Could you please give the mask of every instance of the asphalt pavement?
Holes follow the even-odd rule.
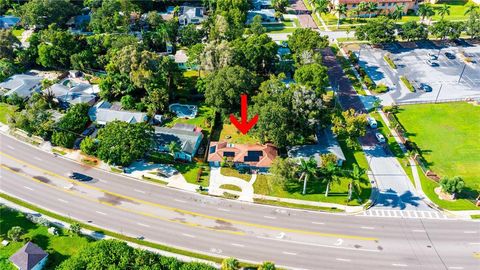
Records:
[[[232,256],[245,260],[259,262],[269,259],[286,268],[307,269],[383,269],[403,268],[408,269],[478,269],[480,261],[474,257],[480,246],[480,223],[470,221],[431,219],[384,218],[323,213],[244,203],[177,190],[91,168],[50,154],[1,134],[0,145],[0,188],[3,192],[50,210],[104,228],[135,237],[144,236],[146,240],[219,256]],[[72,181],[66,177],[71,170],[91,176],[93,180],[81,183]]]

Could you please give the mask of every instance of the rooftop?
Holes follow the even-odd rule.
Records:
[[[211,141],[209,149],[208,161],[214,162],[217,161],[223,161],[224,157],[228,160],[232,161],[236,163],[243,163],[247,164],[251,166],[260,167],[270,167],[274,159],[278,156],[277,148],[271,144],[262,145],[260,144],[233,144],[226,142],[217,142]]]
[[[173,128],[161,127],[155,127],[155,142],[159,147],[167,145],[174,141],[181,147],[181,151],[190,154],[194,154],[195,149],[198,139],[202,137],[203,135],[195,126],[186,124],[176,124]]]
[[[30,96],[40,85],[42,78],[38,76],[29,75],[25,74],[19,74],[13,76],[9,78],[5,81],[0,84],[0,89],[4,89],[4,96],[8,96],[14,93],[21,97],[25,98]]]
[[[128,111],[121,110],[117,104],[112,104],[106,101],[101,101],[96,105],[90,108],[89,112],[89,116],[91,121],[95,121],[99,124],[104,125],[109,122],[117,120],[122,121],[133,124],[134,123],[147,122],[147,114],[142,112]]]
[[[21,270],[30,270],[34,268],[38,263],[48,256],[48,254],[35,244],[31,242],[27,242],[25,245],[9,258],[10,261]]]
[[[51,91],[52,94],[61,102],[72,104],[83,103],[87,103],[91,104],[94,103],[96,97],[94,87],[87,83],[78,83],[70,79],[65,79],[58,83],[51,86],[47,91]]]

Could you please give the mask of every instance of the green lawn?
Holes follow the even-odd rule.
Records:
[[[19,39],[21,38],[22,34],[25,30],[23,29],[16,29],[12,31],[13,35],[17,37]]]
[[[200,186],[209,187],[210,168],[208,165],[200,162],[193,162],[191,163],[176,163],[172,165],[184,176],[184,177],[188,183],[202,185]],[[200,168],[203,168],[202,173],[200,178],[200,182],[197,181],[198,171],[199,173]]]
[[[230,143],[249,144],[254,144],[258,142],[259,141],[255,138],[249,135],[248,133],[244,135],[232,124],[224,124],[220,133],[219,138],[220,141],[226,141]]]
[[[468,209],[477,209],[466,198],[474,199],[480,189],[480,149],[479,137],[480,131],[480,107],[465,103],[448,103],[444,104],[412,105],[402,107],[396,116],[407,132],[407,136],[418,145],[431,170],[441,176],[461,176],[467,185],[460,197],[465,199],[460,199],[455,202],[443,202],[440,206],[453,210]],[[425,192],[434,202],[437,197],[432,190],[438,185],[434,182],[427,179],[421,182]]]
[[[256,194],[260,194],[278,197],[312,201],[318,201],[342,204],[346,204],[346,200],[348,195],[348,188],[349,178],[342,178],[341,183],[332,185],[328,197],[324,195],[326,185],[319,179],[311,179],[307,184],[307,191],[305,195],[302,196],[303,182],[297,181],[288,182],[283,185],[277,184],[273,175],[259,174],[254,184],[254,189]],[[363,152],[349,149],[346,145],[344,141],[340,140],[339,142],[347,159],[342,168],[346,170],[351,170],[354,163],[356,163],[363,168],[367,168],[368,164]],[[360,196],[360,201],[356,195],[353,196],[354,200],[350,201],[347,205],[359,205],[366,202],[370,196],[371,190],[371,186],[365,174],[364,176],[364,183],[361,185],[362,189]]]
[[[204,130],[205,136],[207,136],[210,134],[213,123],[214,115],[214,109],[203,104],[199,104],[201,105],[198,105],[198,113],[196,117],[192,119],[179,118],[175,118],[169,122],[165,124],[167,127],[171,127],[178,123],[191,124],[200,127]]]
[[[0,103],[0,122],[6,124],[7,124],[7,120],[10,114],[11,116],[16,109],[16,107],[15,106],[4,103]]]
[[[13,211],[4,206],[0,206],[0,241],[7,238],[7,233],[10,228],[14,226],[21,226],[24,232],[23,239],[27,238],[49,253],[49,256],[46,269],[53,269],[63,261],[87,246],[90,240],[88,238],[79,236],[70,236],[67,231],[60,230],[60,235],[54,236],[48,233],[48,228],[46,227],[35,224],[25,218],[25,216],[21,213]],[[0,269],[5,270],[12,270],[16,269],[11,262],[7,259],[25,244],[22,242],[11,242],[8,246],[0,248]]]
[[[251,175],[249,174],[243,173],[243,174],[241,173],[237,170],[233,168],[223,167],[221,169],[221,174],[226,176],[230,176],[239,178],[248,182],[251,178]]]

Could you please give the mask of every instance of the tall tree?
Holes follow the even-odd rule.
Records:
[[[28,27],[45,28],[51,24],[56,24],[61,27],[75,14],[77,14],[78,8],[74,5],[68,0],[31,0],[21,6],[19,11],[21,19],[22,24]]]
[[[410,21],[401,25],[402,31],[400,35],[403,39],[408,41],[419,40],[423,40],[427,39],[428,35],[428,30],[426,26],[422,23],[418,23],[414,21]]]
[[[69,108],[66,113],[59,121],[55,126],[52,136],[52,143],[63,147],[70,148],[72,147],[76,138],[80,136],[81,130],[82,132],[89,120],[88,111],[90,106],[85,103],[79,103],[81,104],[76,104]]]
[[[428,19],[435,15],[435,12],[432,6],[428,4],[424,4],[420,5],[417,11],[418,15],[420,16],[422,21],[426,18]]]
[[[18,48],[20,45],[20,41],[14,36],[12,31],[10,30],[4,29],[0,29],[0,60],[8,60],[12,61],[15,57],[15,52]]]
[[[473,39],[478,38],[480,37],[480,13],[476,12],[471,12],[467,21],[465,25],[466,29],[466,33]]]
[[[336,165],[336,163],[329,160],[327,162],[327,159],[322,157],[322,165],[320,169],[320,174],[323,180],[323,181],[326,185],[325,193],[325,197],[328,197],[332,183],[338,183],[342,180],[341,179],[340,177],[344,174],[342,170]]]
[[[316,160],[312,157],[309,157],[311,158],[307,160],[303,159],[300,160],[299,168],[298,169],[301,174],[299,180],[303,180],[303,185],[302,194],[305,195],[306,193],[306,189],[308,180],[312,178],[316,175],[317,171],[317,164]]]
[[[71,66],[70,58],[71,60],[71,55],[79,51],[79,46],[82,42],[79,42],[79,37],[73,36],[70,32],[61,30],[54,26],[50,26],[49,28],[44,30],[40,32],[40,40],[41,42],[38,46],[38,57],[37,62],[44,67],[51,68],[58,68],[65,69]]]
[[[266,32],[266,28],[262,25],[262,17],[259,15],[255,15],[250,25],[250,27],[249,29],[252,34],[256,35],[260,35],[265,33]]]
[[[441,6],[438,10],[438,14],[440,15],[442,20],[444,19],[445,15],[450,15],[450,6],[445,3],[445,4]]]
[[[403,4],[401,5],[396,5],[394,10],[390,15],[393,20],[399,20],[403,17],[404,13],[404,6]]]
[[[340,4],[336,6],[335,10],[337,13],[338,18],[337,23],[337,29],[339,28],[341,19],[342,19],[342,16],[346,16],[348,9],[346,4]]]
[[[372,16],[372,14],[377,14],[378,10],[378,3],[376,2],[368,2],[367,10],[369,14],[369,18],[373,17]]]
[[[329,84],[328,79],[327,69],[325,66],[315,63],[312,64],[304,65],[299,68],[295,71],[294,78],[297,83],[310,87],[315,90],[320,94],[324,94],[326,92],[326,88]]]
[[[355,33],[355,37],[360,40],[367,40],[369,43],[374,44],[389,43],[395,41],[396,37],[395,36],[395,26],[394,22],[386,17],[380,17],[369,20],[366,24],[358,26]]]
[[[130,1],[132,0],[103,0],[101,7],[94,10],[91,17],[90,26],[95,33],[109,33],[126,32],[129,30],[130,20],[130,16],[132,12],[139,10],[137,6]]]
[[[365,172],[365,170],[357,165],[358,164],[354,163],[353,168],[349,175],[350,181],[349,186],[348,197],[348,201],[352,201],[352,197],[354,190],[359,196],[360,194],[360,183],[363,179],[363,175]]]
[[[260,75],[266,76],[270,73],[273,72],[277,58],[278,45],[266,34],[260,35],[251,35],[244,40],[242,39],[238,39],[232,43],[234,49],[235,57],[234,62],[238,65],[242,66],[253,72],[255,72]]]
[[[473,4],[469,6],[467,6],[469,7],[465,10],[464,15],[473,14],[471,13],[476,13],[478,11],[479,7],[478,5]]]
[[[353,109],[349,109],[351,110],[344,111],[339,115],[335,115],[332,120],[333,125],[331,130],[337,135],[346,138],[348,146],[355,146],[355,139],[366,134],[367,119],[365,114],[357,114]]]

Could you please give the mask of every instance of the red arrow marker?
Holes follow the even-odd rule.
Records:
[[[243,134],[245,134],[257,123],[258,119],[258,115],[255,115],[249,122],[247,119],[247,95],[243,94],[241,96],[241,122],[238,121],[236,117],[232,114],[230,116],[231,123],[236,126],[239,131]]]

